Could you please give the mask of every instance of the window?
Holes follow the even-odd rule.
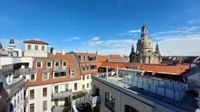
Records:
[[[87,88],[89,88],[89,83],[87,83]]]
[[[83,56],[85,57],[85,61],[88,61],[88,56]]]
[[[84,56],[80,56],[80,60],[83,61],[84,61]]]
[[[38,50],[38,45],[35,45],[35,50]]]
[[[66,76],[66,72],[55,72],[54,75],[55,78],[61,77],[65,77]]]
[[[51,63],[52,62],[48,61],[46,66],[49,67],[51,67]]]
[[[65,60],[63,63],[63,66],[66,66],[67,64]]]
[[[46,50],[45,49],[45,46],[42,46],[42,51]]]
[[[59,66],[59,62],[57,60],[55,63],[55,66]]]
[[[30,90],[30,99],[34,99],[34,90]]]
[[[65,84],[65,90],[67,91],[69,88],[68,84]]]
[[[114,96],[110,93],[109,92],[105,92],[105,106],[112,112],[114,112],[115,104],[115,100]]]
[[[58,86],[55,86],[54,89],[55,93],[58,93]]]
[[[70,76],[74,76],[75,74],[75,72],[73,68],[70,68],[69,73],[70,71]]]
[[[33,103],[31,104],[30,105],[30,112],[34,112],[34,103]]]
[[[28,45],[28,50],[31,50],[31,45]]]
[[[43,88],[43,97],[46,97],[47,95],[47,88]]]
[[[89,70],[90,68],[90,66],[88,65],[86,65],[86,70]]]
[[[55,99],[55,106],[58,106],[58,99]]]
[[[42,78],[43,80],[47,80],[48,78],[48,73],[42,73]]]
[[[47,111],[47,101],[43,101],[43,111]]]
[[[96,69],[97,68],[96,65],[91,65],[91,69]]]
[[[125,111],[123,112],[140,112],[138,110],[128,105],[125,105]]]
[[[85,65],[82,66],[83,71],[87,70],[86,69]]]
[[[37,62],[36,65],[37,68],[41,68],[42,66],[42,62]]]
[[[84,81],[85,79],[85,75],[82,75],[83,79]]]
[[[89,75],[87,75],[87,79],[89,79]]]
[[[31,80],[35,80],[35,75],[33,74],[31,74]]]
[[[74,83],[74,90],[77,90],[77,83]]]

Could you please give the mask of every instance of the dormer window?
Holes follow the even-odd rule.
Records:
[[[38,68],[42,68],[42,63],[43,62],[39,61],[37,62],[36,63],[36,67]]]
[[[52,67],[51,61],[48,61],[46,66],[49,68]]]
[[[57,60],[55,63],[55,66],[59,66],[59,62]]]
[[[75,74],[75,72],[73,68],[70,68],[69,71],[71,77],[72,75],[72,78]]]
[[[66,66],[67,64],[65,60],[63,63],[63,66]]]

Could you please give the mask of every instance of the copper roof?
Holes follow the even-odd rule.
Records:
[[[37,44],[42,44],[46,45],[50,44],[41,40],[26,40],[22,42],[26,43]]]

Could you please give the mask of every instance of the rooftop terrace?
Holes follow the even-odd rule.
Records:
[[[99,77],[95,76],[92,77],[95,79],[100,79],[105,81],[116,86],[123,88],[124,90],[128,90],[128,92],[130,92],[149,100],[168,107],[171,108],[176,111],[188,111],[192,112],[196,111],[197,105],[197,95],[191,92],[188,92],[189,88],[187,84],[185,83],[170,80],[158,78],[143,76],[140,75],[138,70],[125,70],[119,70],[118,78],[117,75],[113,72],[103,73],[99,74]],[[127,71],[128,71],[128,75],[127,72]],[[189,102],[191,103],[186,103]]]

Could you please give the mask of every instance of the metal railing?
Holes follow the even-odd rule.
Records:
[[[72,96],[72,91],[70,90],[65,90],[67,91],[63,91],[58,93],[53,93],[52,96],[52,100],[58,99],[62,99],[70,96],[71,94]]]
[[[22,68],[18,70],[15,70],[14,73],[15,77],[17,75],[30,75],[36,73],[36,69],[26,68]]]
[[[62,67],[58,66],[60,67],[54,67],[53,70],[55,72],[66,72],[66,67]]]

